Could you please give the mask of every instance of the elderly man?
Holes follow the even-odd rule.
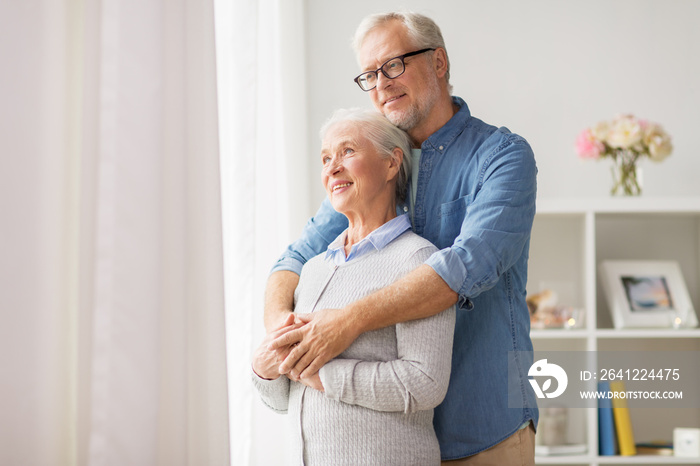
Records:
[[[410,213],[413,231],[434,243],[439,249],[424,264],[399,281],[341,309],[319,309],[305,319],[307,325],[292,327],[271,343],[271,349],[279,349],[280,371],[295,379],[313,376],[327,361],[341,353],[363,332],[436,314],[456,303],[458,308],[449,388],[445,400],[435,411],[434,423],[444,464],[534,464],[534,430],[538,417],[535,396],[526,377],[532,361],[532,345],[529,335],[529,314],[525,299],[528,251],[536,197],[536,167],[533,153],[526,140],[505,128],[492,127],[472,116],[464,100],[451,96],[448,56],[440,29],[430,18],[412,13],[392,13],[367,17],[357,29],[354,46],[362,72],[354,81],[368,94],[374,106],[394,124],[408,132],[413,141],[413,173],[408,204],[402,208]],[[326,199],[299,239],[289,247],[274,267],[266,289],[265,321],[268,332],[280,326],[293,309],[293,294],[302,264],[327,248],[329,242],[348,226],[343,216],[334,211]]]

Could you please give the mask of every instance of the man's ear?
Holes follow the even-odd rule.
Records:
[[[448,70],[448,63],[447,58],[446,51],[443,47],[438,47],[433,53],[433,66],[436,73],[439,78],[445,76]]]

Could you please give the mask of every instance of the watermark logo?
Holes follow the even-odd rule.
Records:
[[[698,361],[699,351],[640,351],[539,350],[535,351],[514,351],[508,353],[508,408],[532,408],[564,405],[571,408],[597,408],[599,400],[625,399],[630,408],[685,408],[700,409],[700,365]],[[523,394],[523,382],[529,393],[528,397]]]
[[[541,388],[536,379],[530,377],[529,381],[533,388],[538,398],[555,398],[561,395],[566,389],[568,382],[568,378],[566,373],[563,368],[556,364],[548,363],[546,359],[540,359],[531,366],[528,372],[528,376],[533,377],[547,377]],[[556,391],[547,392],[551,387],[553,378],[557,381]]]

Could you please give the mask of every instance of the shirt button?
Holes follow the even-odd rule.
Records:
[[[404,206],[403,209],[404,212],[408,212],[408,207]]]
[[[439,146],[439,150],[442,151],[444,147],[445,146],[440,145],[442,146]]]

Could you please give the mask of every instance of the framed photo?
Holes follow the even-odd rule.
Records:
[[[686,328],[698,326],[697,318],[678,263],[673,261],[602,261],[599,267],[603,289],[612,315],[614,328],[646,328],[650,327],[667,328]]]

